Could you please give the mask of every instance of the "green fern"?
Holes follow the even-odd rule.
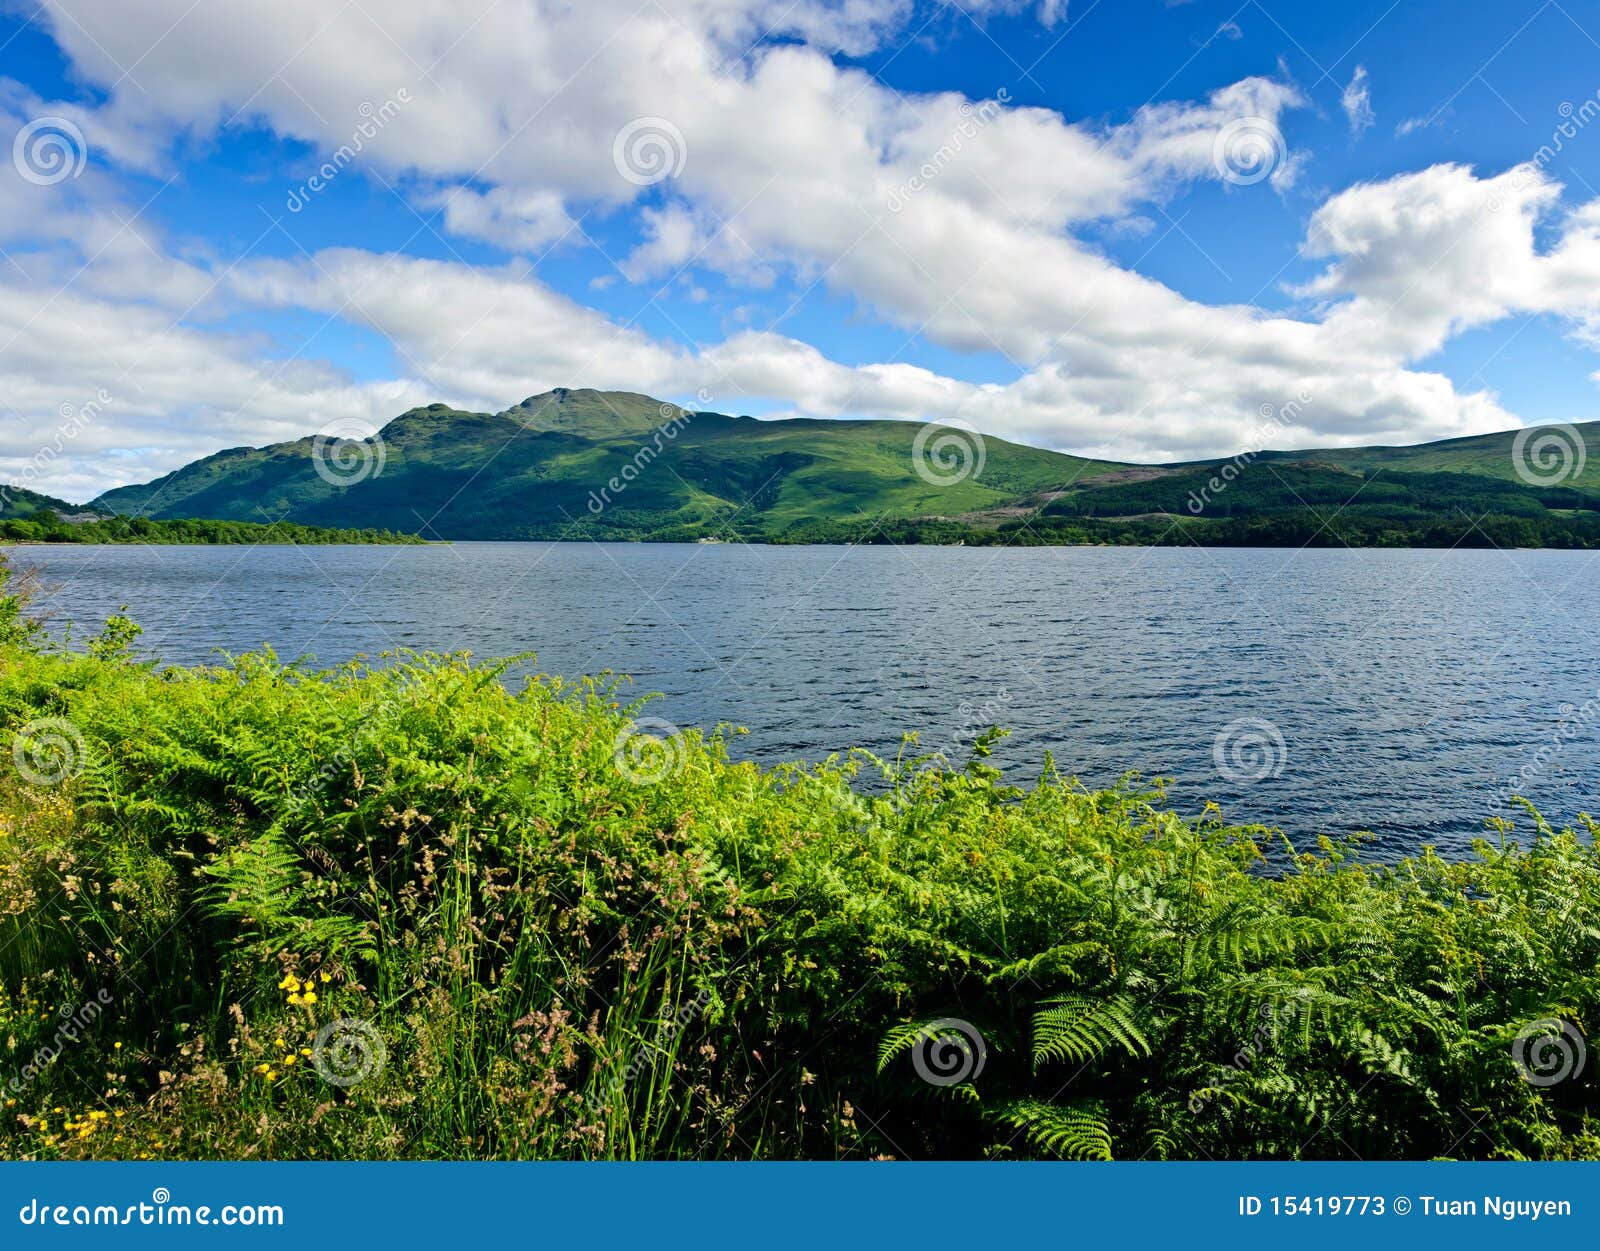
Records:
[[[1004,1106],[994,1117],[998,1122],[1018,1132],[1037,1150],[1062,1159],[1093,1161],[1109,1161],[1114,1158],[1112,1136],[1103,1106],[1099,1102],[1085,1101],[1062,1105],[1035,1100],[1020,1100]]]
[[[311,875],[300,855],[288,846],[281,830],[274,827],[222,854],[204,870],[215,882],[204,894],[204,903],[210,916],[235,922],[241,929],[244,949],[270,952],[286,949],[333,959],[371,956],[375,950],[367,926],[349,916],[317,911],[308,884]]]
[[[1036,1066],[1053,1060],[1081,1065],[1119,1048],[1136,1057],[1151,1055],[1151,1046],[1136,1018],[1136,1008],[1131,1000],[1121,995],[1102,1000],[1073,995],[1050,999],[1033,1017],[1033,1059]]]

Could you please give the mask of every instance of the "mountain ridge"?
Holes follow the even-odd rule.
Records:
[[[684,408],[643,394],[562,387],[531,396],[497,413],[474,412],[439,403],[407,409],[367,439],[331,443],[314,435],[263,447],[223,449],[159,478],[107,491],[85,507],[127,515],[254,520],[279,517],[309,525],[382,528],[450,539],[646,538],[738,537],[755,541],[843,535],[887,523],[994,529],[1021,524],[1061,528],[1170,515],[1196,522],[1283,515],[1313,505],[1272,483],[1288,472],[1324,505],[1405,525],[1474,511],[1547,523],[1600,520],[1600,454],[1600,422],[1468,436],[1420,444],[1239,453],[1233,458],[1141,465],[1049,451],[939,423],[801,418],[766,420]],[[1548,483],[1514,454],[1523,441],[1540,442],[1565,438],[1578,472]],[[1180,479],[1191,493],[1174,495]]]

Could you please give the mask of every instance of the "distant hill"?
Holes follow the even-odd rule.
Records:
[[[632,393],[558,389],[496,414],[465,412],[437,404],[395,417],[367,444],[318,451],[315,439],[219,452],[147,484],[107,491],[92,506],[121,514],[254,520],[265,514],[308,524],[421,531],[429,537],[484,539],[583,537],[690,537],[720,533],[779,535],[795,527],[884,516],[954,515],[998,508],[1016,498],[1117,466],[984,437],[979,472],[944,486],[940,478],[960,476],[960,461],[922,458],[928,478],[915,471],[917,440],[924,427],[901,421],[771,420],[689,411]]]
[[[54,513],[63,520],[70,522],[88,521],[109,515],[109,510],[97,510],[92,506],[78,505],[18,486],[0,485],[0,520],[26,518],[42,511]]]
[[[1270,462],[1288,460],[1342,465],[1354,469],[1425,473],[1469,473],[1521,482],[1514,444],[1523,431],[1514,430],[1404,446],[1372,446],[1287,452],[1263,452],[1259,459]],[[1549,431],[1575,430],[1587,447],[1583,469],[1575,476],[1564,479],[1563,485],[1600,494],[1600,420],[1564,427],[1545,427]],[[1538,430],[1528,441],[1528,455],[1536,455]],[[1552,453],[1565,439],[1565,434],[1557,434]]]
[[[1139,466],[1092,460],[944,427],[892,421],[763,420],[681,408],[639,394],[560,388],[491,415],[434,404],[399,415],[370,440],[332,444],[313,439],[219,452],[146,484],[109,490],[89,507],[121,515],[251,521],[267,516],[311,526],[368,528],[456,539],[742,539],[754,541],[1351,543],[1600,546],[1600,422],[1553,430],[1552,451],[1587,456],[1581,472],[1529,474],[1561,463],[1536,460],[1543,433],[1507,432],[1411,446],[1268,452],[1215,461]],[[1517,440],[1532,441],[1519,459]]]

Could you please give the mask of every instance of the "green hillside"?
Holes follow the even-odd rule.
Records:
[[[1317,509],[1411,521],[1456,512],[1542,518],[1551,511],[1592,510],[1600,505],[1600,494],[1563,485],[1542,488],[1473,472],[1416,472],[1380,467],[1362,468],[1305,461],[1276,461],[1260,463],[1228,482],[1217,465],[1179,471],[1140,481],[1089,485],[1062,495],[1044,507],[1045,515],[1081,517],[1126,518],[1162,513],[1217,519],[1266,516]]]
[[[253,520],[265,513],[306,524],[420,531],[431,537],[474,539],[589,537],[779,537],[795,527],[869,517],[955,515],[984,510],[1116,466],[985,437],[978,471],[947,486],[938,475],[958,476],[959,461],[946,468],[922,456],[928,479],[917,472],[915,443],[924,426],[903,421],[764,420],[685,410],[637,394],[561,389],[495,414],[462,412],[440,404],[412,410],[389,422],[374,440],[324,453],[321,474],[314,439],[220,452],[150,483],[109,491],[94,506],[120,514]],[[339,480],[339,457],[349,461],[344,481]]]
[[[1407,446],[1383,446],[1262,453],[1258,459],[1268,462],[1286,460],[1326,463],[1357,469],[1426,473],[1465,473],[1519,481],[1514,445],[1521,431],[1511,430]],[[1564,479],[1563,485],[1600,493],[1600,420],[1574,424],[1569,429],[1577,431],[1585,443],[1584,464],[1580,473]],[[1538,434],[1528,440],[1529,449],[1538,448]],[[1560,432],[1561,427],[1547,427],[1548,431]],[[1566,439],[1561,433],[1555,433],[1556,439]]]
[[[60,499],[17,486],[6,485],[0,488],[0,520],[29,518],[41,512],[53,513],[57,516],[71,518],[92,512],[92,506],[76,505]]]
[[[267,515],[305,526],[372,529],[450,539],[735,539],[775,542],[1129,543],[1600,546],[1600,422],[1529,432],[1512,431],[1405,447],[1370,447],[1242,454],[1232,460],[1141,466],[1102,462],[908,421],[766,420],[688,410],[639,394],[562,388],[490,415],[434,404],[398,415],[371,440],[326,446],[318,438],[220,452],[147,484],[108,491],[90,507],[124,516],[252,521]]]

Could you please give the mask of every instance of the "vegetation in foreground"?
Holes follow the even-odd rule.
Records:
[[[110,543],[232,545],[253,545],[278,543],[306,545],[350,544],[417,544],[425,541],[418,536],[385,530],[328,528],[283,521],[267,523],[202,519],[157,520],[117,516],[85,521],[65,521],[54,510],[42,509],[23,517],[0,520],[0,542],[23,542],[102,544]]]
[[[1150,790],[1086,791],[1052,769],[1035,789],[1011,788],[986,762],[987,738],[966,762],[864,756],[772,771],[730,759],[724,736],[646,736],[613,684],[530,677],[509,691],[510,666],[419,655],[314,674],[257,654],[205,669],[164,669],[137,657],[137,627],[114,618],[83,655],[48,651],[15,595],[0,598],[0,725],[11,748],[0,787],[0,1007],[7,1087],[0,1153],[9,1158],[876,1158],[1600,1157],[1594,1066],[1579,1063],[1600,1003],[1600,877],[1591,824],[1558,833],[1528,812],[1519,848],[1506,823],[1464,864],[1425,854],[1392,866],[1365,865],[1346,847],[1293,854],[1265,830],[1174,816]]]

